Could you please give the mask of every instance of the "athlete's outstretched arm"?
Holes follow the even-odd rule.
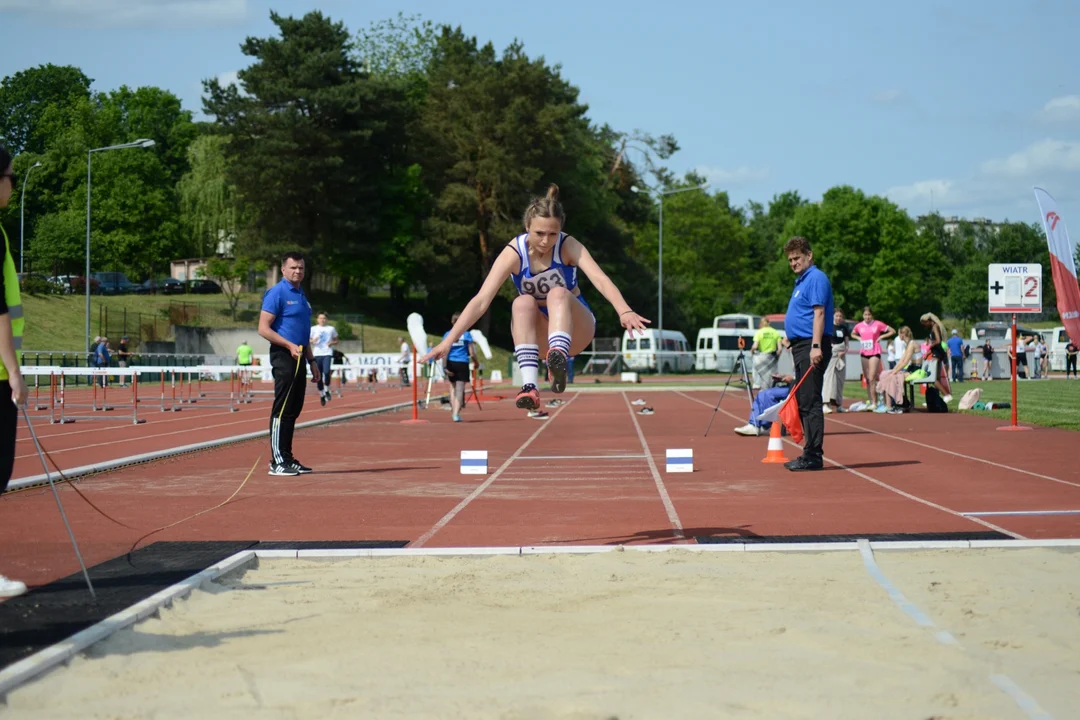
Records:
[[[588,250],[577,240],[569,236],[563,240],[562,250],[564,259],[581,269],[597,289],[608,301],[619,314],[620,323],[624,329],[645,331],[645,325],[652,322],[633,311],[626,302],[620,291],[591,256]]]
[[[506,246],[493,265],[479,292],[474,296],[462,311],[460,317],[444,340],[428,352],[419,362],[426,362],[446,356],[451,346],[486,313],[492,301],[506,280],[520,265],[519,255],[512,247]]]

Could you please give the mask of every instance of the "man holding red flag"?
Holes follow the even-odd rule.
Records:
[[[790,267],[797,276],[785,319],[785,328],[791,346],[797,382],[791,396],[780,409],[779,416],[793,437],[798,438],[794,428],[800,425],[806,437],[802,456],[784,464],[789,471],[814,471],[823,469],[824,417],[822,407],[822,388],[825,369],[831,357],[831,344],[823,342],[823,338],[832,336],[834,307],[831,283],[823,272],[815,266],[809,240],[800,236],[793,236],[784,246]]]

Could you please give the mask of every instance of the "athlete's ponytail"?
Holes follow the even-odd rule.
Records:
[[[525,211],[523,221],[525,229],[528,230],[532,220],[537,217],[558,219],[561,227],[565,222],[565,213],[559,199],[559,187],[555,184],[550,184],[545,197],[537,197],[532,200]]]

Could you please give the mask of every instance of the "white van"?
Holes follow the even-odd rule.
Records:
[[[681,332],[668,330],[646,329],[643,336],[640,331],[634,331],[634,336],[630,337],[630,331],[624,331],[621,348],[624,361],[628,369],[638,371],[659,371],[663,373],[678,372],[690,372],[694,370],[694,358],[685,335]]]
[[[761,316],[746,314],[728,314],[714,317],[712,327],[700,329],[697,336],[696,355],[696,368],[701,371],[730,372],[734,367],[739,352],[738,339],[743,338],[747,358]]]
[[[1044,338],[1050,335],[1047,344],[1050,354],[1050,369],[1053,371],[1059,371],[1064,372],[1066,368],[1066,347],[1069,343],[1070,339],[1063,325],[1059,326],[1050,331],[1044,331],[1043,336]]]

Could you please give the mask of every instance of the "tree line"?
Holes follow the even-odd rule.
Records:
[[[521,214],[530,197],[557,182],[568,214],[568,231],[583,241],[636,309],[655,320],[659,242],[655,196],[639,188],[674,189],[702,184],[701,176],[676,177],[663,163],[679,150],[675,137],[597,125],[559,65],[529,55],[519,41],[499,51],[462,30],[399,15],[356,33],[318,11],[299,18],[271,13],[276,34],[245,39],[241,49],[251,62],[234,85],[205,80],[201,121],[172,94],[155,86],[99,91],[79,68],[44,65],[7,76],[0,87],[0,134],[14,155],[19,178],[38,161],[26,198],[26,262],[35,272],[80,274],[84,263],[87,151],[149,137],[155,146],[93,155],[93,269],[125,271],[134,279],[164,275],[172,258],[209,256],[224,250],[236,259],[229,271],[240,277],[244,266],[273,262],[285,248],[306,252],[311,270],[336,277],[338,298],[362,311],[370,293],[386,289],[399,307],[418,294],[428,312],[445,316],[468,301],[506,241],[521,231]],[[987,262],[1050,262],[1040,227],[1023,223],[946,225],[939,215],[913,218],[887,199],[841,185],[811,204],[795,190],[735,208],[722,187],[664,197],[664,325],[690,335],[724,312],[784,312],[793,282],[781,249],[791,234],[810,238],[818,263],[832,278],[838,306],[853,314],[868,304],[887,322],[912,324],[927,310],[971,321],[985,318]],[[586,284],[584,291],[597,311],[600,336],[620,331],[614,311]],[[509,306],[495,305],[487,320],[494,340],[507,339]],[[20,196],[17,191],[1,221],[17,247]],[[1043,301],[1053,308],[1052,282]]]

